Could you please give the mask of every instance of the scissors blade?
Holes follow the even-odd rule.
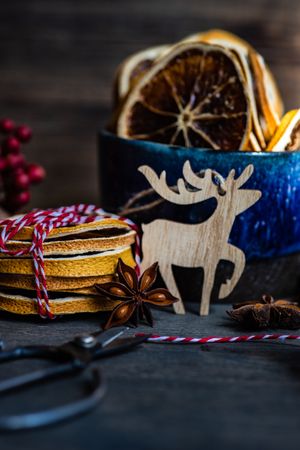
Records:
[[[125,352],[135,347],[144,342],[148,339],[149,335],[145,335],[143,336],[119,337],[110,342],[110,344],[104,347],[98,347],[94,352],[93,359],[96,359],[116,354]]]
[[[101,345],[102,349],[103,348],[109,345],[114,341],[122,336],[129,328],[125,326],[121,326],[121,327],[112,328],[107,330],[94,333],[95,334],[91,335],[97,339],[97,343]]]

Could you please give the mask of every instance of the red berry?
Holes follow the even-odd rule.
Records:
[[[18,153],[20,149],[20,144],[19,140],[15,137],[14,136],[10,136],[6,138],[3,143],[3,148],[6,153]]]
[[[10,133],[14,131],[15,127],[15,123],[11,120],[7,118],[3,118],[5,119],[0,120],[0,131],[3,133]]]
[[[7,165],[6,160],[5,158],[1,157],[0,158],[0,172],[4,171],[5,170]]]
[[[17,138],[22,142],[24,143],[29,142],[32,136],[32,131],[29,127],[25,125],[20,125],[22,126],[18,126],[15,133]]]
[[[20,172],[20,173],[13,174],[13,184],[17,189],[24,190],[28,189],[28,188],[30,184],[29,176],[24,172]]]
[[[11,169],[15,169],[23,166],[25,161],[24,155],[11,153],[12,154],[7,155],[6,160],[6,162],[7,168]]]
[[[22,206],[26,204],[30,201],[30,192],[28,191],[22,191],[11,196],[8,200],[9,203],[18,207]]]
[[[46,173],[43,167],[39,165],[31,163],[32,164],[28,164],[27,169],[27,173],[29,177],[31,183],[38,183],[42,181],[45,178],[46,174]]]

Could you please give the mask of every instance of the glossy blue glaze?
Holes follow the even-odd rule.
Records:
[[[150,187],[143,176],[136,169],[142,165],[150,165],[158,174],[163,170],[167,171],[168,185],[174,184],[178,178],[182,176],[182,167],[185,161],[189,160],[194,171],[209,168],[216,170],[225,177],[233,167],[238,176],[248,164],[253,164],[255,169],[253,174],[244,187],[250,189],[259,189],[262,193],[262,197],[256,204],[243,213],[237,216],[230,235],[230,242],[244,251],[248,260],[262,258],[281,256],[300,250],[300,152],[282,153],[224,152],[204,149],[172,147],[157,143],[122,139],[103,131],[100,135],[100,175],[103,207],[116,211],[135,193]],[[213,212],[215,205],[212,201],[208,201],[204,204],[186,207],[181,207],[170,204],[163,210],[159,212],[155,211],[150,219],[154,219],[157,214],[172,216],[173,220],[190,223],[196,223],[206,219]]]

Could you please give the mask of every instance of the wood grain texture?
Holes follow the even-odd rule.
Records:
[[[71,422],[33,432],[0,435],[1,449],[50,450],[55,446],[65,450],[100,450],[152,450],[156,449],[191,450],[202,448],[212,450],[253,450],[264,448],[272,450],[295,449],[299,440],[300,419],[299,415],[300,379],[299,344],[257,343],[221,344],[198,346],[174,346],[147,344],[131,352],[100,361],[94,364],[102,369],[107,385],[107,393],[102,404],[90,414]],[[99,315],[62,318],[50,323],[42,323],[38,320],[21,318],[0,314],[0,337],[4,338],[8,346],[37,342],[41,344],[55,344],[62,343],[76,335],[98,330],[100,321]],[[170,311],[154,311],[155,326],[152,331],[157,334],[190,336],[231,335],[243,333],[226,317],[224,305],[213,306],[211,316],[199,318],[196,304],[190,313],[192,305],[187,305],[188,313],[184,316],[176,315]],[[84,374],[73,382],[68,378],[12,395],[2,396],[0,414],[35,410],[81,397],[88,374]],[[0,372],[1,379],[39,367],[44,363],[25,361],[20,364],[4,365]],[[149,327],[140,327],[139,331],[149,332]]]
[[[46,167],[48,174],[47,181],[33,190],[31,206],[45,207],[84,201],[98,202],[97,165],[97,132],[107,120],[111,105],[111,86],[114,73],[119,63],[131,53],[149,46],[172,42],[192,33],[212,27],[221,27],[229,30],[248,40],[265,56],[278,80],[287,109],[300,106],[300,48],[299,29],[300,9],[298,0],[256,0],[246,3],[234,0],[164,0],[153,0],[149,2],[138,0],[87,0],[83,2],[68,0],[13,0],[1,3],[0,44],[1,63],[0,80],[1,115],[11,116],[20,122],[27,122],[34,128],[35,138],[26,150],[29,159],[40,161]]]
[[[262,193],[257,190],[243,189],[243,185],[249,180],[254,170],[253,165],[248,165],[240,175],[235,179],[235,169],[231,170],[226,179],[213,170],[208,169],[200,176],[194,172],[188,160],[183,165],[183,178],[178,179],[176,189],[167,185],[165,171],[158,175],[150,166],[142,166],[138,169],[145,177],[150,185],[159,196],[173,204],[190,205],[202,202],[212,198],[216,200],[217,206],[213,214],[204,222],[193,224],[188,224],[162,219],[157,219],[147,224],[142,224],[143,233],[142,244],[143,259],[141,267],[143,271],[153,263],[158,262],[162,278],[170,291],[179,301],[173,305],[177,314],[185,314],[183,303],[171,265],[187,268],[203,268],[204,275],[201,297],[199,290],[200,306],[200,315],[204,316],[209,314],[210,299],[215,282],[217,266],[221,260],[230,262],[233,266],[233,273],[220,287],[218,298],[222,299],[228,296],[234,289],[244,271],[246,260],[244,253],[238,248],[228,243],[231,230],[237,215],[248,209],[260,199]],[[195,189],[187,188],[186,183]],[[218,178],[218,183],[213,181]]]
[[[32,125],[35,136],[26,151],[29,159],[38,161],[47,167],[48,180],[33,190],[31,206],[44,207],[81,202],[98,202],[97,163],[97,132],[107,120],[111,106],[111,84],[113,75],[120,61],[128,55],[145,47],[174,41],[194,32],[214,27],[225,28],[248,40],[266,57],[279,83],[287,110],[300,106],[300,5],[298,0],[253,0],[248,2],[232,0],[86,0],[12,0],[1,3],[0,38],[0,94],[1,114]],[[250,344],[207,347],[174,347],[150,346],[101,362],[109,390],[103,404],[91,414],[76,421],[36,432],[0,436],[0,445],[2,450],[52,450],[54,446],[65,450],[100,449],[113,450],[193,449],[254,450],[261,448],[276,450],[293,450],[299,441],[299,400],[300,384],[299,348],[290,344]],[[97,330],[100,322],[99,316],[66,318],[49,323],[0,314],[0,337],[5,338],[8,346],[25,343],[61,343],[77,334]],[[287,295],[299,288],[300,256],[264,261],[247,266],[232,298],[241,301],[239,285],[244,284],[243,291],[251,299],[254,289]],[[213,305],[211,316],[200,319],[195,313],[178,316],[164,312],[154,314],[156,325],[154,331],[163,334],[204,335],[237,333],[225,318],[224,306]],[[1,399],[1,413],[33,409],[74,399],[82,387],[79,381],[75,385],[68,380],[49,385]],[[1,369],[1,379],[41,365],[33,363],[22,363]]]

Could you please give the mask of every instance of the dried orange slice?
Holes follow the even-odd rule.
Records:
[[[200,43],[188,43],[177,46],[157,61],[151,69],[142,77],[129,94],[118,120],[117,127],[117,134],[122,137],[133,139],[149,140],[169,144],[191,147],[203,147],[218,150],[231,150],[244,149],[248,142],[251,124],[249,102],[246,84],[243,75],[234,55],[228,50],[217,46]]]
[[[249,59],[255,84],[256,98],[259,112],[260,120],[266,140],[270,140],[279,125],[283,107],[279,92],[273,77],[265,64],[263,57],[253,50],[249,50]]]
[[[300,109],[295,109],[297,110],[292,110],[285,114],[276,132],[269,143],[266,151],[275,152],[300,150]]]
[[[253,151],[256,152],[261,152],[261,148],[255,135],[251,130],[249,137],[249,140],[248,145],[246,149],[247,150]]]
[[[131,55],[121,64],[117,70],[114,89],[114,98],[116,104],[125,97],[131,88],[137,78],[151,67],[155,59],[156,59],[165,51],[170,47],[167,45],[160,45],[162,46],[151,47]]]
[[[283,118],[282,117],[284,113],[284,105],[282,97],[277,84],[273,75],[271,71],[265,62],[265,82],[266,86],[267,94],[269,101],[273,107],[279,118]]]
[[[253,120],[258,140],[262,146],[263,142],[260,129],[261,128],[263,133],[264,139],[268,141],[275,131],[283,114],[283,102],[276,82],[269,68],[262,57],[248,42],[233,34],[224,30],[214,29],[198,34],[200,41],[213,43],[226,46],[237,51],[244,54],[248,61],[240,59],[244,70],[246,66],[246,75],[249,70],[249,63],[252,77],[248,76],[250,83],[249,89],[253,92],[253,82],[257,94],[255,99],[258,111],[254,110],[254,115]],[[257,125],[255,116],[258,116],[260,127]]]
[[[222,46],[233,51],[236,55],[240,64],[246,80],[247,82],[249,99],[250,101],[253,130],[253,136],[261,149],[265,149],[266,145],[265,139],[259,119],[256,100],[254,92],[254,82],[249,63],[248,55],[252,48],[247,42],[235,35],[224,30],[213,29],[208,31],[189,36],[182,41],[187,42],[199,41]]]
[[[251,48],[252,48],[249,43],[238,36],[225,30],[219,29],[212,29],[191,35],[183,39],[182,42],[196,42],[196,41],[212,43],[216,43],[221,41],[226,42],[226,46],[231,45],[232,49],[236,46],[242,49],[246,52]]]

